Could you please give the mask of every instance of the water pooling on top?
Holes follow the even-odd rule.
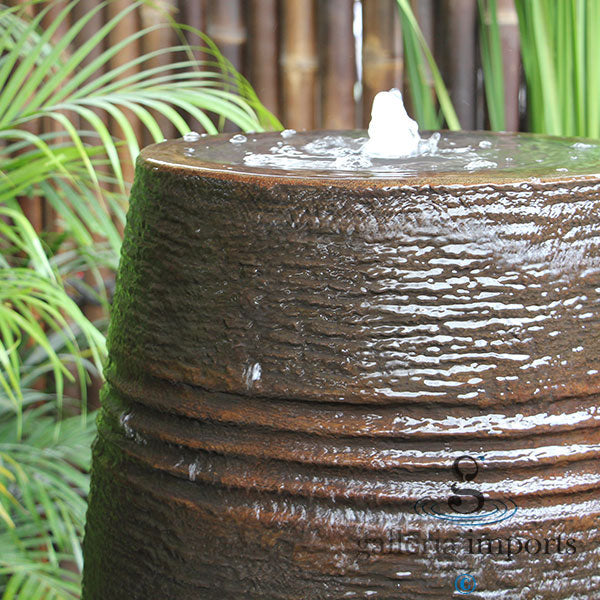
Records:
[[[417,124],[405,112],[400,91],[392,90],[377,94],[368,133],[363,130],[297,132],[290,129],[279,132],[214,136],[201,135],[191,132],[175,143],[170,141],[168,162],[214,170],[225,170],[274,176],[321,176],[331,178],[381,178],[408,179],[415,177],[430,179],[433,183],[442,174],[456,175],[453,179],[488,179],[492,182],[512,178],[559,178],[600,173],[600,145],[598,141],[527,134],[499,134],[488,132],[425,132],[420,136]]]

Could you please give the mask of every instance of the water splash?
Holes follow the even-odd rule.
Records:
[[[267,134],[220,136],[208,146],[199,141],[207,134],[187,133],[177,149],[186,164],[205,163],[232,170],[242,167],[252,172],[264,173],[268,170],[288,173],[321,174],[331,177],[387,177],[402,178],[433,173],[465,173],[489,172],[490,183],[499,177],[522,177],[533,183],[541,181],[540,177],[597,173],[600,162],[600,144],[589,139],[560,138],[527,134],[504,135],[485,132],[435,132],[423,139],[415,122],[407,114],[398,91],[391,90],[376,97],[368,138],[364,130],[312,132],[289,130]],[[386,120],[394,110],[396,114],[388,124]]]
[[[421,139],[418,130],[418,123],[409,117],[404,105],[401,92],[397,89],[380,92],[375,96],[372,107],[371,119],[368,129],[369,139],[362,150],[369,156],[383,158],[398,158],[414,156],[419,153],[419,143]]]
[[[241,144],[247,142],[247,137],[241,134],[237,134],[230,138],[230,143],[235,144]]]
[[[395,88],[385,92],[379,92],[375,97],[373,103],[370,123],[368,129],[369,140],[364,144],[363,151],[366,155],[379,158],[402,158],[435,153],[441,135],[436,132],[427,140],[422,139],[419,134],[417,122],[410,118],[404,105],[401,92]]]
[[[496,162],[483,159],[475,159],[464,165],[464,169],[468,171],[472,171],[484,168],[493,168],[498,166]]]

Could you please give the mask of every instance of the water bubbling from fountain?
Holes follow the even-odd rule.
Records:
[[[410,118],[404,105],[401,92],[395,88],[385,92],[380,92],[375,96],[372,107],[371,119],[368,129],[369,140],[365,144],[362,150],[366,155],[379,158],[402,158],[416,156],[422,154],[435,152],[440,137],[440,133],[435,133],[427,140],[423,140],[419,135],[417,122]]]
[[[425,139],[420,136],[417,123],[407,115],[399,90],[393,89],[375,96],[368,134],[365,130],[308,132],[289,129],[278,132],[222,136],[204,140],[207,134],[187,133],[177,148],[181,158],[186,164],[265,174],[318,175],[333,178],[393,178],[397,180],[425,176],[433,181],[454,173],[467,173],[470,181],[475,177],[491,182],[516,177],[539,181],[542,176],[586,175],[597,172],[600,161],[600,144],[591,140],[562,138],[525,134],[510,135],[487,132],[435,132]]]
[[[372,107],[371,119],[368,129],[369,138],[363,149],[366,154],[377,157],[386,158],[395,158],[413,156],[417,154],[420,139],[417,122],[410,118],[404,106],[401,92],[396,88],[389,91],[380,92],[375,96]]]

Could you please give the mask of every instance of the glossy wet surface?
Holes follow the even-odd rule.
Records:
[[[221,162],[246,155],[226,138],[212,139],[211,163],[185,156],[186,139],[147,148],[138,163],[109,332],[110,358],[96,445],[85,547],[84,600],[243,600],[444,599],[456,597],[455,579],[467,573],[478,582],[473,597],[512,600],[587,600],[600,596],[600,360],[600,179],[592,162],[576,176],[560,170],[558,153],[541,166],[543,177],[496,167],[440,172],[397,178],[265,169]],[[527,138],[535,165],[534,141],[544,149],[563,147],[562,164],[569,164],[577,142]],[[478,465],[476,478],[459,478],[452,466],[459,458]],[[397,536],[411,533],[421,540],[444,539],[455,543],[404,546]],[[500,139],[518,149],[522,136],[460,136],[455,141]],[[484,498],[473,519],[457,510],[460,495],[471,509],[478,493]],[[486,551],[483,539],[495,539],[494,551]],[[513,539],[513,556],[507,556],[507,539]]]
[[[471,175],[478,175],[477,181],[485,177],[491,182],[517,177],[532,178],[557,178],[600,173],[600,145],[597,141],[526,134],[498,134],[487,132],[443,132],[436,144],[438,133],[423,132],[422,156],[397,159],[383,159],[370,157],[362,150],[368,138],[365,131],[295,132],[287,130],[280,133],[252,134],[201,137],[196,134],[187,134],[187,138],[154,147],[145,153],[154,161],[184,166],[228,170],[259,175],[304,177],[317,175],[329,178],[391,178],[406,179],[427,177],[433,185],[443,175],[455,174],[457,183],[468,180]]]

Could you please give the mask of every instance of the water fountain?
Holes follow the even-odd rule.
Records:
[[[420,136],[405,116],[401,120],[411,133],[409,144],[393,145],[399,130],[375,120],[373,140],[362,131],[284,132],[206,137],[195,134],[146,148],[138,161],[109,333],[109,356],[95,454],[85,545],[84,600],[239,600],[444,599],[469,594],[477,598],[580,600],[599,597],[600,383],[600,145],[589,141],[522,134],[447,132]],[[396,106],[394,93],[381,103]]]

